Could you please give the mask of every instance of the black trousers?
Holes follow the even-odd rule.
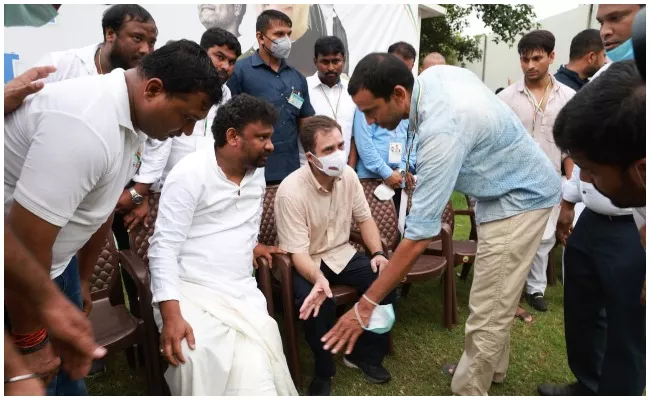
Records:
[[[333,299],[327,298],[322,305],[317,317],[312,317],[304,321],[305,337],[314,354],[315,360],[315,375],[322,378],[328,378],[335,375],[335,366],[331,352],[323,349],[323,344],[320,339],[334,326],[336,305]],[[361,254],[356,254],[340,274],[333,273],[325,263],[321,261],[321,270],[331,286],[336,285],[345,285],[353,287],[361,294],[365,292],[378,276],[370,267],[370,258]],[[366,331],[359,337],[352,354],[354,358],[372,365],[380,365],[389,349],[389,341],[388,332],[382,335]],[[305,279],[294,269],[293,280],[294,297],[296,308],[300,308],[314,286]],[[396,296],[394,289],[380,304],[390,304],[395,302]]]
[[[645,308],[639,303],[645,274],[645,252],[640,242],[639,233],[632,216],[609,217],[584,209],[568,241],[565,252],[565,297],[564,301],[565,321],[565,332],[568,360],[570,368],[587,393],[602,395],[641,395],[645,387]]]

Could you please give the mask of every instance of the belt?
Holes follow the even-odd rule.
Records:
[[[630,221],[634,222],[634,218],[632,214],[620,215],[614,216],[601,214],[594,211],[588,208],[585,208],[585,211],[588,211],[592,213],[596,216],[600,218],[610,220],[608,221],[625,222]]]

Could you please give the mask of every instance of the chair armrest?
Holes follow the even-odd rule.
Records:
[[[454,261],[453,248],[452,229],[450,225],[446,223],[442,223],[441,227],[440,236],[442,244],[442,256],[447,260],[448,268],[453,272],[454,264],[453,259]]]
[[[131,277],[135,282],[137,291],[141,300],[145,302],[151,303],[152,295],[149,283],[149,274],[142,260],[131,250],[119,251],[119,257],[122,267]]]
[[[272,292],[271,269],[266,258],[264,257],[257,257],[257,263],[258,267],[256,273],[257,280],[259,287],[263,294],[266,299],[267,306],[267,310],[270,316],[274,316],[274,308],[273,297]]]
[[[371,250],[368,247],[363,240],[362,235],[360,231],[355,229],[351,229],[350,234],[350,241],[359,245],[363,246],[368,256],[371,256],[372,254]],[[384,238],[381,238],[382,251],[388,256],[390,249],[387,242]]]
[[[473,209],[460,209],[458,210],[454,210],[454,214],[457,215],[470,216],[474,216],[474,214],[475,214]]]

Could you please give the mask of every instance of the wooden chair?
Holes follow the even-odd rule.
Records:
[[[107,349],[109,354],[119,351],[131,351],[130,359],[138,361],[134,356],[133,348],[146,348],[147,341],[143,319],[130,314],[126,306],[122,286],[121,272],[119,267],[118,254],[112,232],[109,232],[104,246],[95,266],[91,279],[91,298],[93,302],[93,307],[89,317],[92,324],[96,342]],[[151,369],[152,365],[150,357],[145,352],[144,361],[147,385],[150,389],[152,384],[151,375]]]
[[[152,297],[150,284],[151,278],[148,267],[148,259],[147,255],[149,244],[149,238],[153,235],[155,222],[157,216],[160,193],[149,195],[150,212],[147,217],[148,229],[142,224],[130,232],[130,250],[120,252],[120,259],[124,268],[133,276],[138,288],[139,298],[129,300],[135,302],[144,323],[145,331],[147,339],[145,352],[151,358],[151,388],[150,395],[170,395],[169,389],[164,378],[164,373],[167,367],[167,361],[159,354],[159,332],[153,316]],[[273,315],[274,308],[271,293],[270,271],[264,259],[258,259],[259,267],[256,275],[258,282],[258,286],[265,296],[269,313]]]
[[[297,388],[302,388],[302,375],[300,366],[299,343],[297,324],[297,314],[294,303],[293,284],[293,266],[289,256],[275,254],[273,261],[273,276],[272,281],[273,291],[281,296],[283,315],[284,335],[282,336],[285,353],[292,378]],[[263,211],[258,242],[266,245],[273,246],[277,245],[277,233],[274,215],[274,202],[279,185],[269,185],[266,189],[263,207]],[[335,303],[339,306],[352,304],[360,297],[354,288],[342,285],[332,285],[331,289],[333,293]],[[361,240],[361,236],[352,234],[350,239],[357,243]]]
[[[474,208],[475,202],[472,202],[468,196],[466,196],[468,207],[467,209],[454,210],[450,201],[446,206],[444,218],[452,229],[452,239],[455,225],[455,217],[458,215],[465,215],[470,217],[471,229],[468,240],[452,240],[452,246],[453,261],[454,267],[462,263],[463,267],[460,276],[462,280],[466,280],[476,257],[477,247],[477,234]],[[435,240],[425,249],[425,254],[432,255],[439,255],[443,254],[442,244],[442,240]],[[411,198],[409,195],[409,210],[411,203]]]
[[[435,255],[423,254],[416,261],[402,283],[401,297],[406,298],[411,288],[412,284],[427,281],[439,277],[443,278],[443,301],[444,309],[443,314],[444,325],[447,329],[451,329],[458,319],[456,307],[455,282],[453,276],[453,259],[451,251],[452,229],[444,219],[438,241],[441,243],[441,253]],[[392,256],[392,252],[396,249],[399,243],[399,237],[397,213],[393,201],[380,201],[374,194],[377,187],[382,184],[382,179],[360,179],[362,185],[373,216],[379,229],[381,238],[389,249],[389,256]],[[409,206],[411,201],[409,195]]]

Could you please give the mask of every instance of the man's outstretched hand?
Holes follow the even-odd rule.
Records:
[[[324,343],[323,350],[330,350],[334,354],[338,353],[345,347],[345,354],[351,353],[359,337],[363,332],[363,328],[357,318],[356,313],[353,307],[339,319],[333,328],[322,337],[320,341]],[[374,307],[365,301],[361,301],[357,307],[361,319],[366,327],[368,324]]]

